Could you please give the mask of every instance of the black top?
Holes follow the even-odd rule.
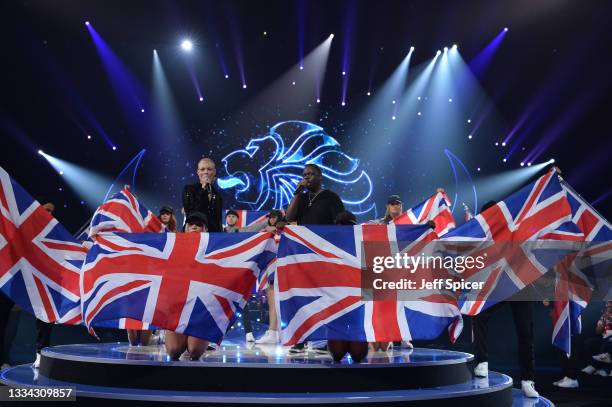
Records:
[[[208,232],[222,232],[222,197],[217,188],[213,184],[210,191],[203,189],[200,183],[194,184],[186,185],[183,191],[183,207],[187,215],[192,212],[197,211],[206,215],[208,219]]]
[[[329,190],[322,190],[315,198],[313,193],[303,193],[299,195],[298,205],[296,219],[298,225],[333,225],[336,217],[338,213],[344,210],[343,204],[339,196],[335,193]],[[309,199],[310,197],[311,206],[309,206]]]

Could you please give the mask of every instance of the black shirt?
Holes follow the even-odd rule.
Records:
[[[186,215],[194,211],[198,211],[206,215],[208,219],[208,232],[222,232],[222,199],[221,195],[216,187],[212,185],[210,193],[211,198],[209,201],[209,191],[203,189],[200,183],[187,185],[185,186],[183,192],[183,207],[185,210]]]
[[[315,198],[313,193],[303,193],[299,195],[296,219],[298,225],[333,225],[336,217],[338,213],[344,210],[343,204],[339,196],[335,193],[329,190],[322,190]],[[312,204],[309,207],[309,197]]]

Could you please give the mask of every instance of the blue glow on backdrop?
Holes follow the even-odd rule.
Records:
[[[222,189],[233,190],[236,202],[256,210],[287,207],[298,184],[302,178],[301,173],[305,164],[314,163],[322,168],[325,186],[339,193],[346,207],[357,215],[368,216],[376,216],[376,208],[372,198],[373,185],[370,177],[365,170],[360,168],[360,160],[349,156],[341,150],[340,143],[333,137],[327,134],[323,128],[310,122],[300,121],[283,121],[272,126],[266,136],[250,139],[243,149],[236,150],[225,156],[222,160],[224,174],[220,174],[219,184]]]

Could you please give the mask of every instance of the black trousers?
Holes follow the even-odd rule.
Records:
[[[5,363],[9,359],[5,359],[5,354],[4,349],[5,343],[5,337],[7,334],[7,327],[10,315],[11,310],[14,304],[13,301],[1,292],[0,293],[0,366]]]
[[[52,323],[47,323],[36,319],[37,336],[36,343],[36,352],[39,353],[44,347],[48,347],[50,345],[50,341],[51,333],[53,325]]]
[[[518,359],[521,375],[521,380],[534,380],[535,374],[534,333],[533,324],[533,311],[531,302],[521,301],[513,301],[509,302],[503,302],[495,305],[473,318],[473,326],[474,340],[476,363],[488,361],[487,341],[488,333],[488,322],[490,317],[505,304],[509,304],[512,310],[518,345]],[[495,340],[504,341],[503,337],[497,336]]]
[[[568,357],[566,353],[558,349],[557,350],[560,355],[560,362],[563,376],[566,376],[571,379],[577,379],[577,366],[579,357],[578,350],[578,339],[576,336],[572,336],[571,341],[571,346],[570,357]]]
[[[242,311],[242,322],[244,327],[245,333],[252,333],[253,331],[251,322],[250,317],[250,310],[247,302],[245,305]]]

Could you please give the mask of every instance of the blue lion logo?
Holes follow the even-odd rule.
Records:
[[[312,163],[320,166],[323,172],[323,185],[340,195],[347,210],[363,217],[376,217],[376,208],[371,198],[373,189],[372,181],[364,169],[359,169],[360,161],[342,152],[338,141],[326,133],[323,128],[312,123],[300,121],[287,121],[278,123],[271,128],[268,134],[260,138],[251,139],[244,149],[237,150],[229,154],[222,159],[223,170],[220,171],[218,182],[222,189],[235,189],[235,200],[253,210],[274,209],[286,208],[289,204],[294,191],[302,178],[301,174],[305,164]]]

